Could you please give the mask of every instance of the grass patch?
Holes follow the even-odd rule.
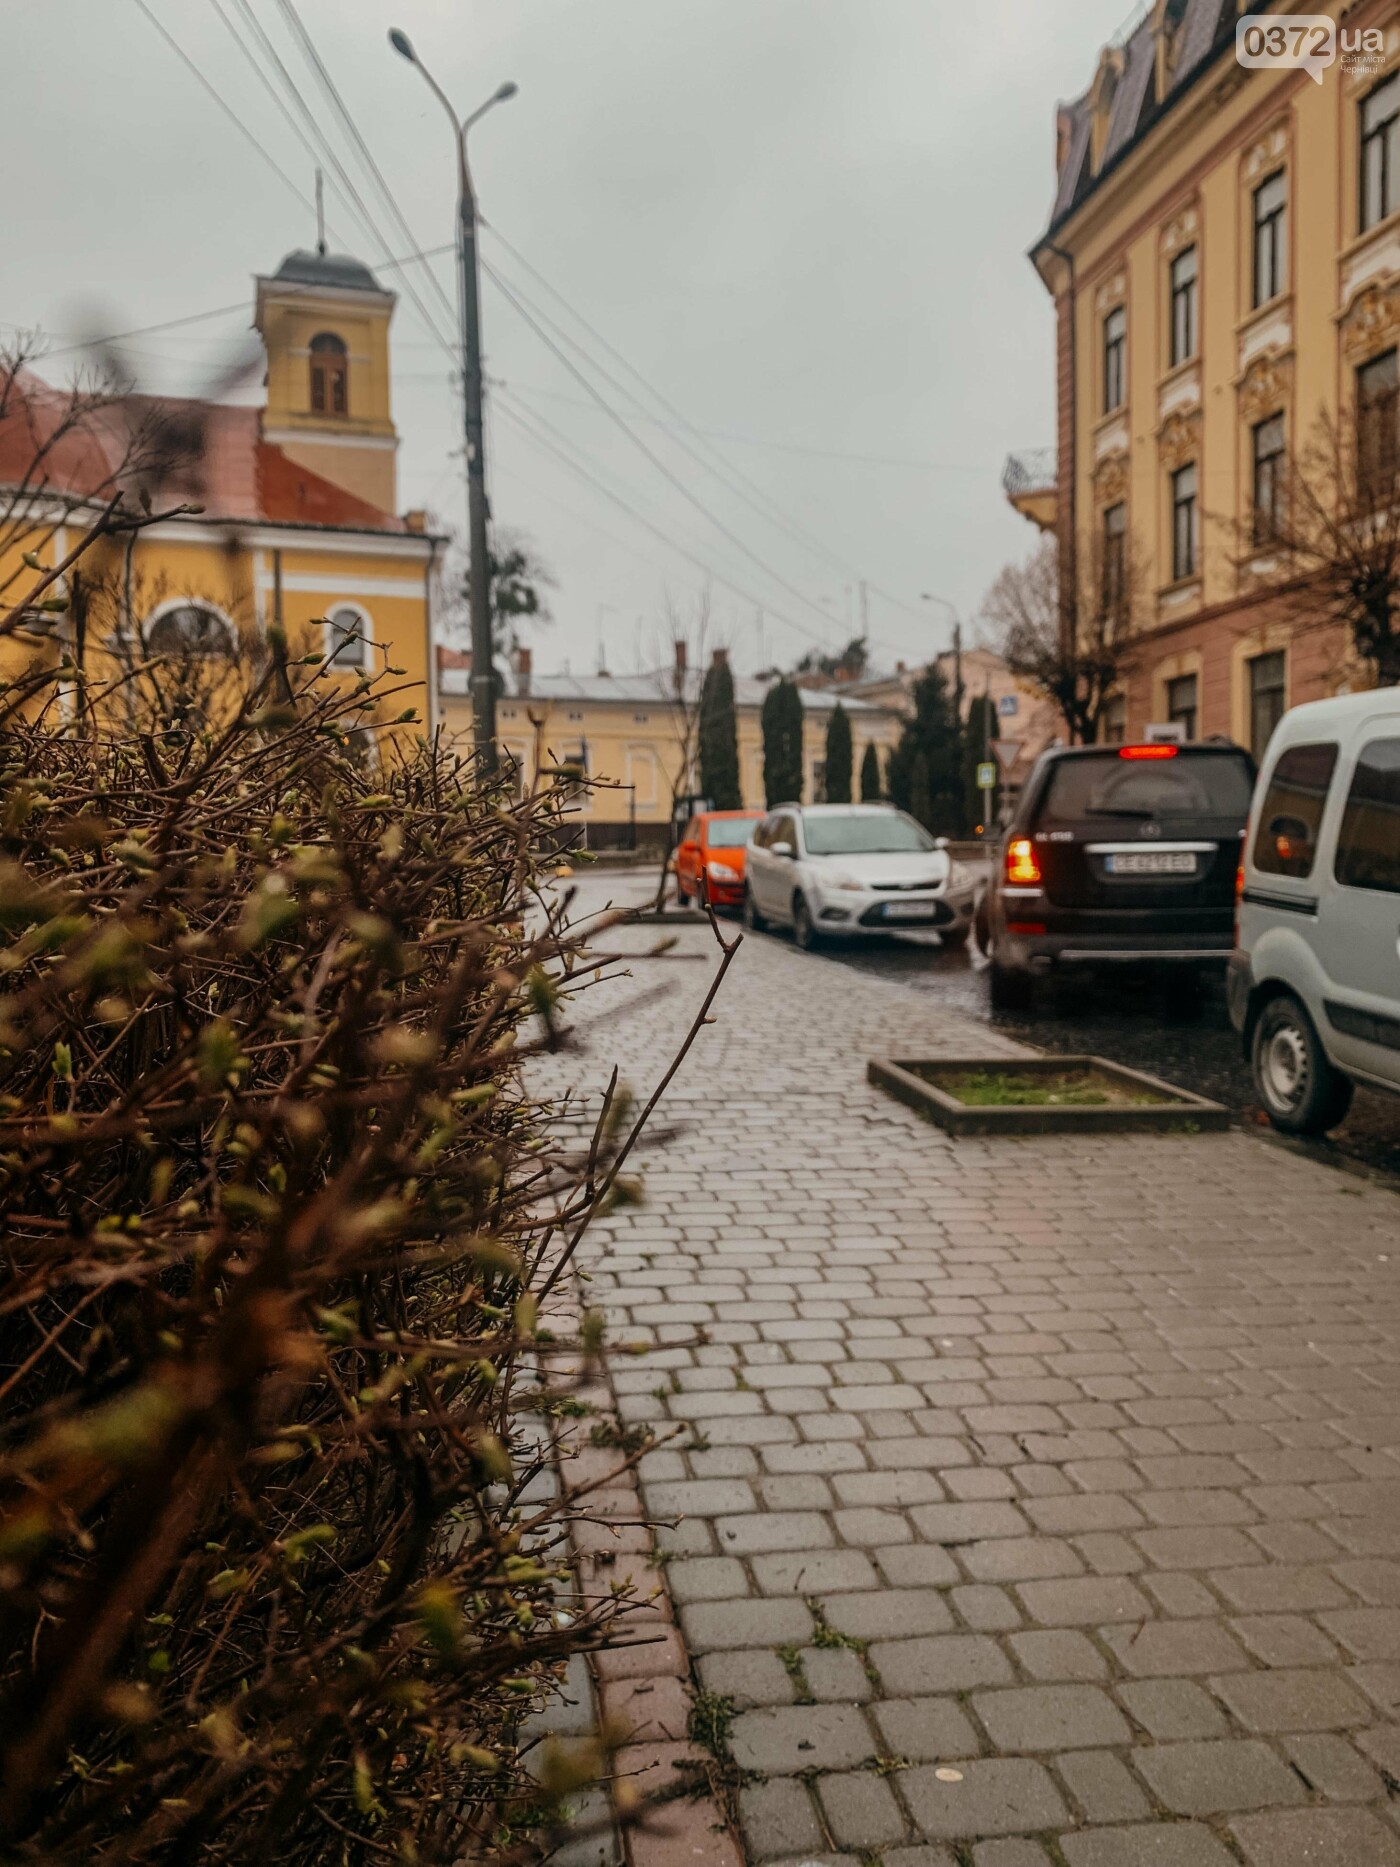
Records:
[[[1138,1087],[1119,1084],[1093,1070],[1075,1069],[1033,1075],[1012,1070],[938,1071],[931,1069],[921,1072],[931,1082],[967,1106],[1004,1107],[1146,1105],[1160,1103],[1166,1099],[1158,1093]]]
[[[599,1420],[590,1431],[590,1442],[594,1447],[621,1450],[629,1456],[642,1450],[651,1443],[654,1436],[650,1428],[639,1424],[623,1427],[614,1419]]]
[[[732,1696],[702,1690],[694,1695],[687,1718],[687,1735],[691,1741],[722,1761],[729,1757],[729,1737],[736,1713],[736,1702]]]
[[[796,1689],[798,1703],[809,1704],[815,1702],[805,1671],[800,1644],[788,1642],[775,1650]]]

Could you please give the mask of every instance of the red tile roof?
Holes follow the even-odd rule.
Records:
[[[157,423],[162,453],[174,462],[150,491],[157,504],[187,499],[204,507],[208,518],[400,533],[408,529],[402,519],[384,511],[289,458],[282,448],[261,439],[261,410],[197,400],[132,395],[102,407],[76,408],[72,397],[25,370],[15,380],[8,397],[0,380],[0,485],[15,486],[29,482],[80,498],[109,498],[121,481],[139,476],[126,472],[132,436]]]

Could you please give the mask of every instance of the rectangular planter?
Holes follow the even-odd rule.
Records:
[[[1023,1058],[991,1057],[869,1060],[867,1079],[954,1135],[1139,1132],[1226,1129],[1230,1120],[1228,1108],[1149,1075],[1125,1068],[1100,1057],[1041,1055]],[[969,1105],[918,1072],[1005,1071],[1028,1077],[1058,1075],[1075,1070],[1090,1070],[1129,1092],[1145,1092],[1161,1099],[1143,1103]]]

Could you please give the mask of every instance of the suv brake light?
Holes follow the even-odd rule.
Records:
[[[1004,877],[1007,886],[1035,886],[1042,882],[1042,874],[1033,844],[1029,838],[1017,838],[1008,843],[1005,854]]]
[[[1173,743],[1154,743],[1139,745],[1128,745],[1118,748],[1118,756],[1123,759],[1138,760],[1157,760],[1174,758],[1178,753],[1178,746]]]

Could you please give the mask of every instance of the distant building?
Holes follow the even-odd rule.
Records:
[[[654,841],[671,816],[673,797],[698,790],[698,773],[686,767],[686,719],[697,707],[704,671],[688,664],[686,645],[678,642],[672,668],[626,675],[534,674],[530,650],[518,650],[509,689],[497,705],[500,747],[519,764],[524,785],[530,786],[540,765],[578,765],[594,784],[580,799],[580,814],[594,848],[627,844],[636,825],[642,842]],[[804,717],[804,801],[820,800],[824,794],[826,730],[838,699],[851,718],[856,788],[866,744],[877,745],[882,770],[900,734],[900,712],[843,690],[800,688]],[[742,795],[745,806],[764,807],[763,757],[760,710],[771,683],[737,675],[734,679]],[[443,725],[466,747],[471,741],[470,654],[438,649],[438,688]]]
[[[359,261],[318,252],[295,252],[257,283],[254,319],[266,356],[266,402],[262,409],[182,398],[126,397],[65,433],[66,395],[28,372],[19,379],[0,427],[0,502],[23,513],[7,527],[0,577],[19,572],[20,552],[33,549],[44,567],[59,562],[118,490],[135,500],[128,459],[130,433],[154,415],[173,438],[171,482],[144,487],[158,509],[187,500],[203,512],[169,519],[136,533],[128,559],[123,538],[102,539],[81,560],[80,572],[97,605],[85,635],[75,635],[70,619],[4,646],[7,663],[71,649],[98,665],[119,629],[139,630],[148,650],[237,657],[277,620],[298,646],[334,654],[337,673],[394,665],[425,722],[431,712],[431,622],[440,540],[427,535],[423,513],[398,515],[388,336],[395,299]]]
[[[1003,485],[1016,508],[1058,536],[1062,569],[1076,558],[1106,580],[1120,574],[1127,550],[1141,563],[1143,641],[1109,727],[1136,737],[1149,721],[1175,721],[1191,736],[1226,734],[1260,752],[1285,708],[1369,681],[1339,626],[1318,621],[1279,588],[1287,573],[1266,542],[1283,460],[1304,450],[1325,411],[1345,436],[1372,432],[1377,449],[1396,450],[1400,389],[1400,22],[1385,4],[1324,9],[1341,20],[1344,55],[1317,75],[1302,69],[1243,69],[1236,59],[1236,0],[1153,0],[1126,35],[1101,50],[1090,87],[1057,111],[1055,205],[1030,255],[1055,304],[1057,448],[1009,460]]]

